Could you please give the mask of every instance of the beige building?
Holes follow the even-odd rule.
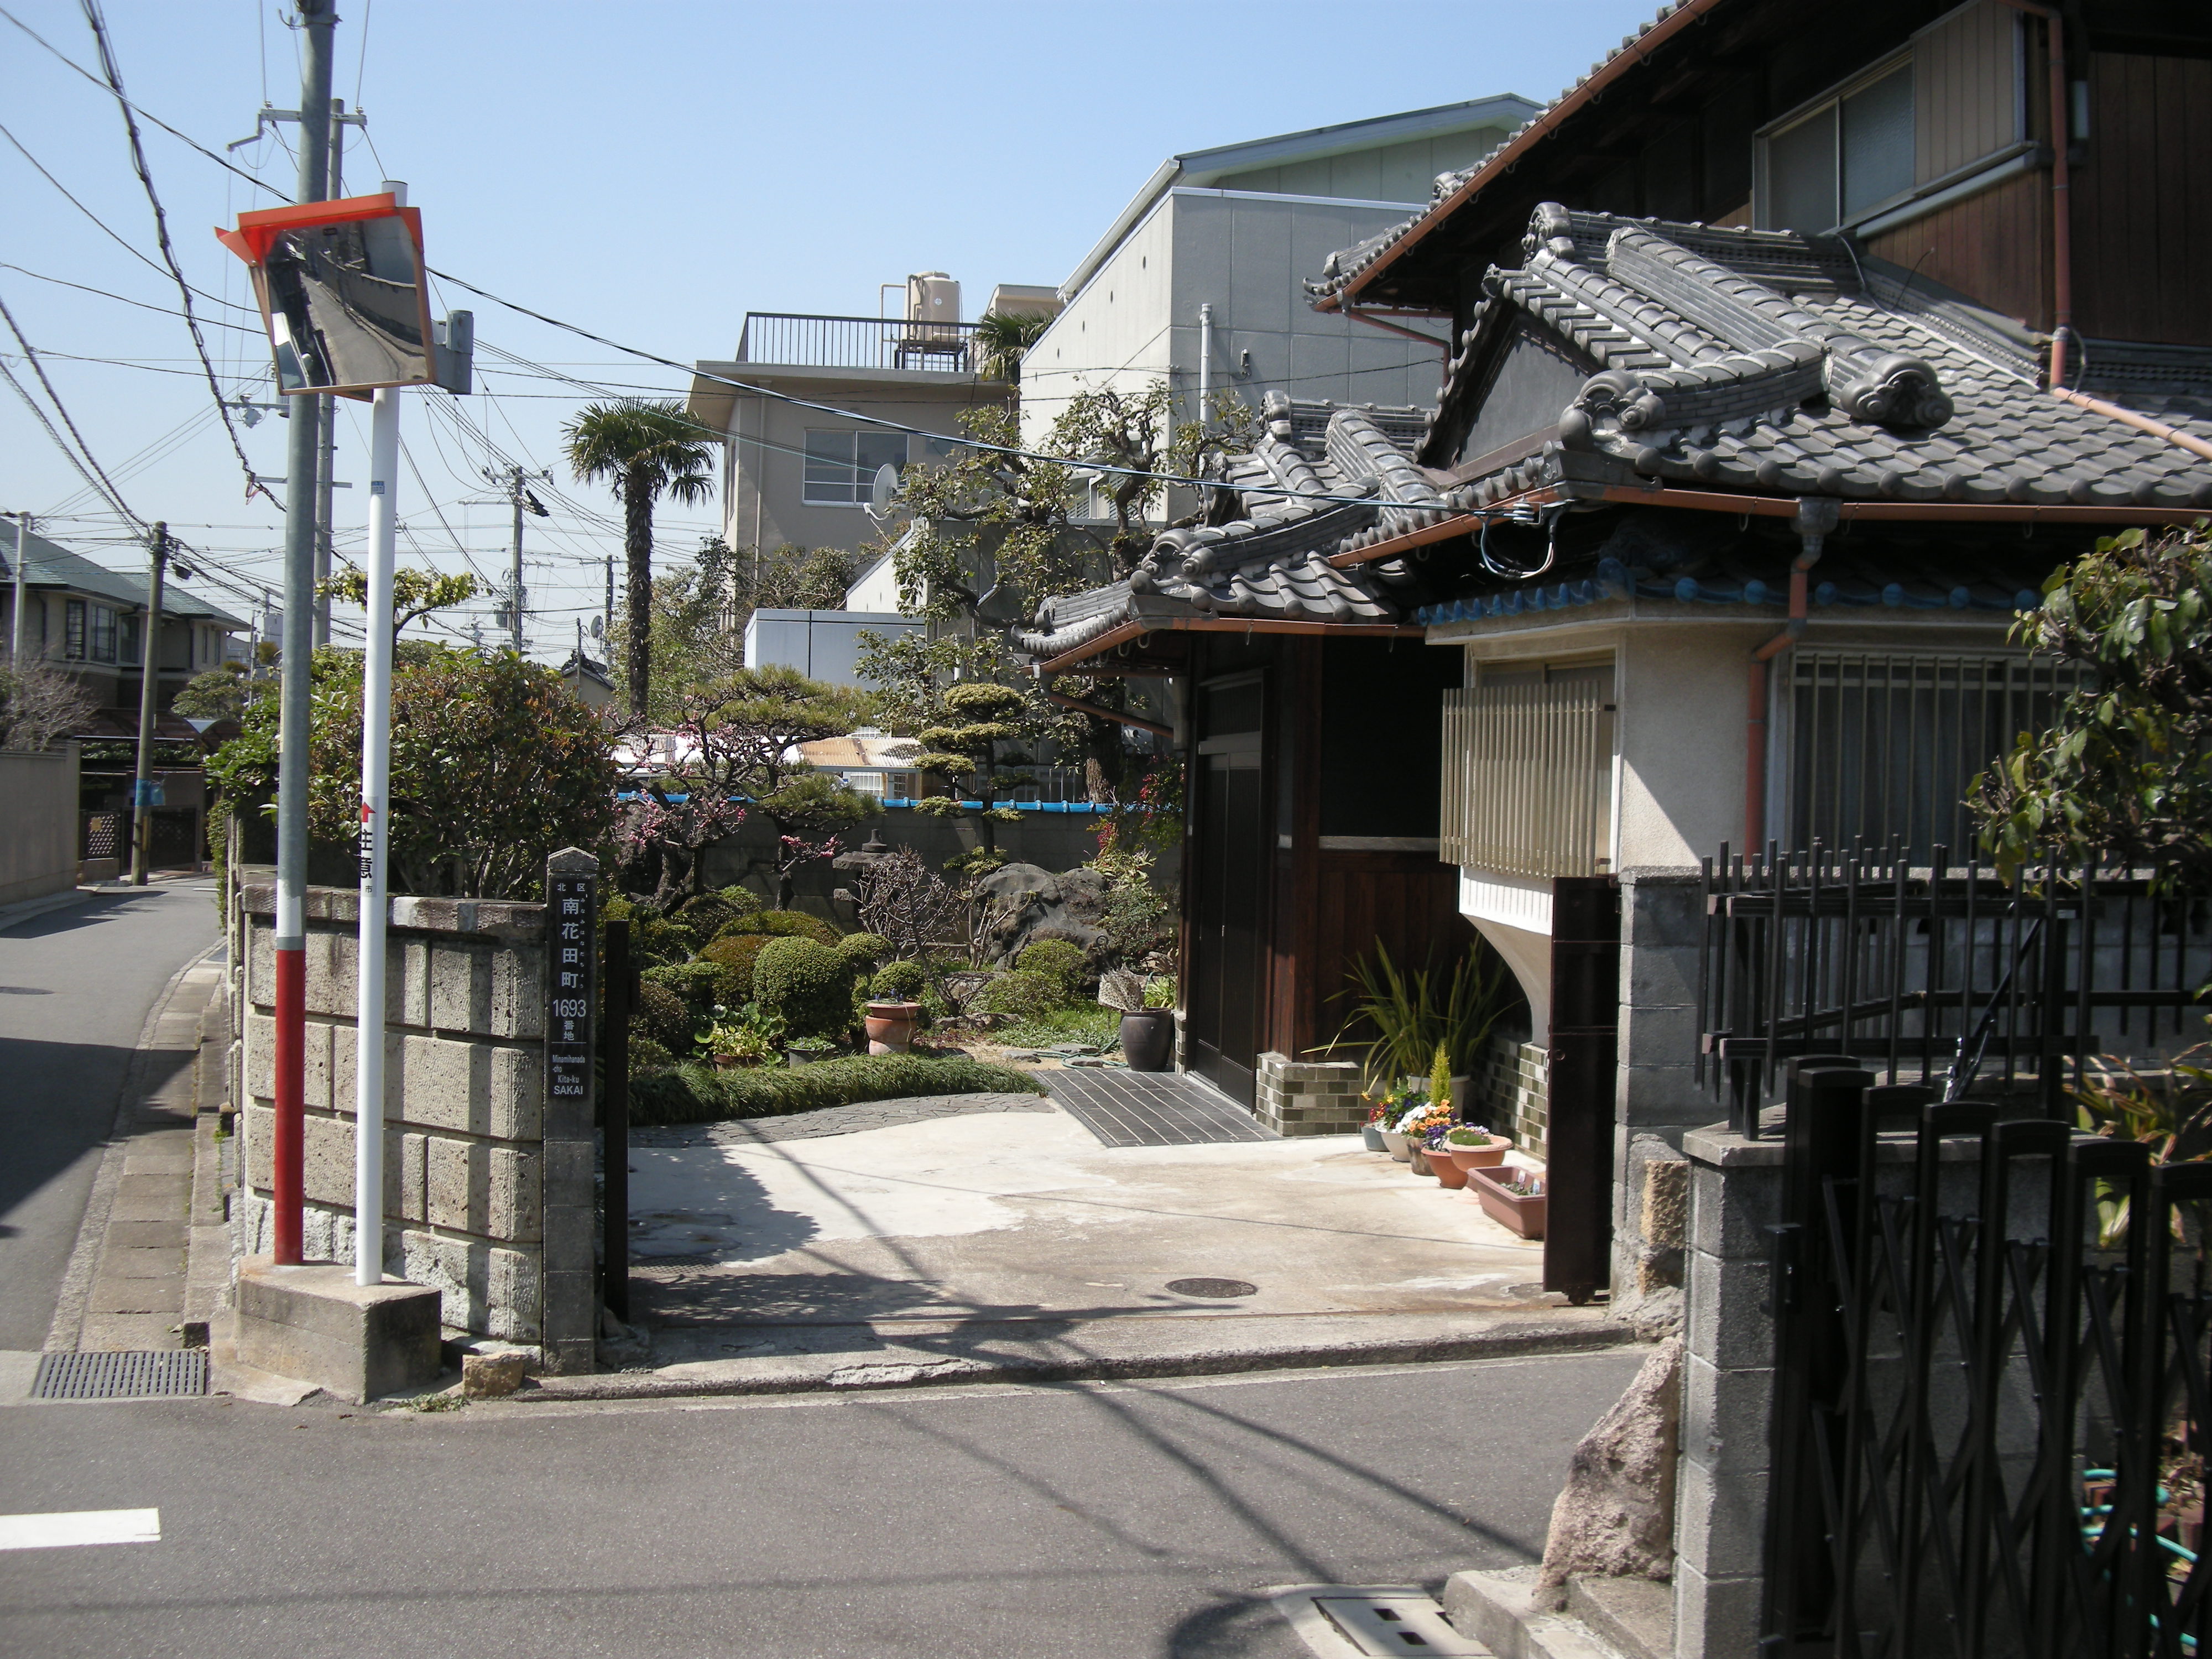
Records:
[[[964,412],[1010,402],[1014,386],[985,376],[975,343],[976,325],[962,318],[960,283],[939,272],[909,277],[901,316],[878,318],[748,313],[733,359],[697,362],[687,407],[693,416],[726,438],[723,485],[726,540],[733,550],[767,550],[786,545],[858,549],[880,534],[867,509],[879,468],[944,459],[950,447],[933,437],[911,435],[782,400],[796,398],[935,434],[957,434]],[[1000,285],[982,308],[1033,314],[1058,308],[1052,289]]]

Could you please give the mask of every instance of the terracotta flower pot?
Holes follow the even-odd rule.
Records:
[[[1429,1149],[1426,1157],[1430,1170],[1446,1190],[1457,1190],[1465,1188],[1468,1179],[1467,1172],[1445,1148]]]
[[[872,1001],[867,1004],[865,1022],[869,1053],[877,1054],[909,1052],[922,1009],[921,1003],[903,1001]]]
[[[1474,1146],[1447,1142],[1447,1149],[1458,1169],[1463,1172],[1475,1169],[1496,1168],[1502,1164],[1510,1144],[1502,1139],[1494,1138],[1487,1146]]]
[[[1486,1170],[1477,1170],[1468,1172],[1468,1182],[1487,1216],[1525,1239],[1541,1240],[1546,1233],[1548,1194],[1528,1195],[1515,1193]]]
[[[1132,1072],[1164,1073],[1169,1070],[1172,1061],[1175,1030],[1173,1011],[1169,1009],[1150,1009],[1123,1014],[1119,1025],[1124,1058]]]
[[[1381,1135],[1385,1149],[1394,1159],[1401,1163],[1409,1161],[1410,1152],[1405,1134],[1394,1130],[1382,1130]]]

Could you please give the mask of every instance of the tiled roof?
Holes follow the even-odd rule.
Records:
[[[136,573],[112,570],[33,532],[25,540],[25,580],[28,585],[67,589],[107,599],[129,607],[143,607],[148,592],[148,577],[143,570]],[[232,629],[243,629],[249,624],[201,599],[172,580],[164,583],[163,613],[175,618],[206,618]],[[0,527],[0,585],[13,583],[15,536],[12,528]]]
[[[1023,649],[1038,659],[1060,655],[1133,622],[1169,624],[1176,617],[1389,624],[1401,617],[1389,590],[1401,574],[1384,564],[1340,571],[1326,562],[1354,533],[1376,526],[1394,533],[1443,516],[1441,494],[1408,456],[1425,424],[1419,410],[1346,407],[1272,393],[1264,404],[1265,429],[1253,453],[1232,458],[1224,480],[1237,493],[1243,516],[1224,524],[1163,531],[1128,579],[1040,605],[1033,627],[1014,635]]]
[[[1864,276],[1841,241],[1793,233],[1727,230],[1576,212],[1547,204],[1534,213],[1521,270],[1492,270],[1439,400],[1438,434],[1475,390],[1504,332],[1521,318],[1586,354],[1601,367],[1560,412],[1556,434],[1536,455],[1453,489],[1447,503],[1463,511],[1559,479],[1659,480],[1772,495],[1992,505],[2212,507],[2212,465],[2180,447],[2042,392],[2030,343],[2002,319],[1960,303]],[[2141,406],[2181,428],[2212,432],[2212,355],[2137,346],[2111,354],[2107,386],[2091,342],[2092,387],[2110,401]]]

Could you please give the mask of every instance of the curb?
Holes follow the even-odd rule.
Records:
[[[1644,1339],[1626,1322],[1607,1320],[1569,1325],[1536,1324],[1492,1328],[1455,1337],[1384,1339],[1371,1341],[1278,1346],[1231,1352],[1085,1359],[952,1358],[933,1361],[845,1364],[806,1372],[708,1377],[626,1372],[572,1378],[532,1378],[509,1399],[514,1404],[852,1392],[981,1383],[1041,1384],[1213,1376],[1264,1370],[1425,1363],[1595,1352],[1637,1344]]]

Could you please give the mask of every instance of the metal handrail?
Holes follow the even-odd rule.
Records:
[[[735,361],[797,367],[944,369],[948,359],[953,365],[948,372],[973,373],[975,365],[972,343],[980,327],[975,324],[805,313],[747,313]]]

